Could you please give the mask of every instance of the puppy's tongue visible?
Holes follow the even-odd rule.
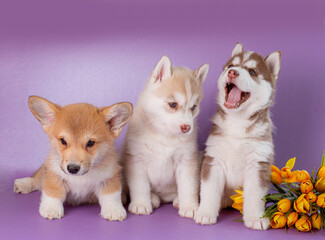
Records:
[[[226,103],[229,105],[235,106],[237,102],[239,102],[241,99],[241,95],[242,91],[236,86],[233,86],[231,90],[228,94],[228,99],[227,97]]]

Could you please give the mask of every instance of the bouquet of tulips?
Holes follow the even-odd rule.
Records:
[[[298,231],[307,232],[313,229],[323,229],[325,225],[325,152],[324,152],[321,165],[317,172],[313,170],[311,177],[308,172],[304,170],[298,170],[292,171],[295,164],[295,158],[290,159],[281,170],[277,167],[273,165],[271,167],[271,180],[273,193],[268,194],[263,198],[266,202],[267,206],[264,216],[269,218],[271,223],[271,228],[291,228],[295,227]],[[242,191],[236,190],[237,195],[231,196],[234,208],[242,212],[244,199]]]

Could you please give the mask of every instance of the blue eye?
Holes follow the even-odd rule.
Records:
[[[168,103],[171,108],[176,108],[177,107],[177,103],[175,102],[170,102]]]
[[[231,68],[235,66],[231,64],[231,65],[228,66],[228,68]]]
[[[193,111],[196,109],[197,105],[193,105],[191,109]]]
[[[249,69],[249,73],[254,76],[256,76],[257,75],[255,71],[253,69]]]

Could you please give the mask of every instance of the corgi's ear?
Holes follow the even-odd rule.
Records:
[[[160,82],[172,76],[172,67],[170,59],[166,56],[163,56],[159,61],[155,67],[153,71],[151,77],[151,81],[152,79],[153,83]]]
[[[273,76],[275,81],[278,79],[279,71],[280,71],[281,59],[281,52],[279,51],[277,51],[270,54],[265,58],[265,63],[266,61],[267,66],[271,72]]]
[[[41,123],[44,129],[44,130],[52,125],[55,120],[55,114],[60,111],[61,107],[41,97],[35,96],[30,96],[29,99],[28,104],[31,111],[34,115]]]
[[[244,50],[243,45],[239,42],[237,42],[232,52],[232,56],[231,54],[232,57],[243,52]]]
[[[195,77],[198,79],[200,84],[203,84],[207,76],[209,69],[209,64],[205,64],[203,65],[197,69],[194,73]]]
[[[101,109],[102,112],[104,116],[106,125],[112,132],[114,136],[114,137],[118,137],[120,133],[125,125],[131,118],[133,110],[133,108],[132,104],[127,102],[122,102],[124,103],[118,103],[108,107],[104,108]]]

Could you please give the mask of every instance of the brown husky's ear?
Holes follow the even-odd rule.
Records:
[[[280,69],[281,61],[281,53],[279,50],[268,55],[265,59],[265,61],[274,78],[274,80],[275,82],[278,78],[279,73]]]
[[[172,67],[170,59],[166,56],[163,56],[159,61],[155,67],[153,71],[151,76],[151,80],[153,83],[160,82],[172,76]]]
[[[41,97],[35,96],[31,96],[30,95],[28,104],[31,111],[34,115],[41,123],[43,127],[44,131],[45,129],[52,125],[55,120],[55,114],[60,111],[61,107]]]
[[[118,103],[108,107],[102,108],[101,110],[105,118],[105,121],[107,126],[112,132],[114,136],[114,137],[118,137],[120,133],[125,125],[131,118],[133,110],[132,104],[127,102],[122,102],[124,103]]]
[[[232,57],[243,52],[244,50],[243,45],[239,42],[237,42],[232,52],[231,58]]]
[[[194,72],[195,77],[198,79],[200,84],[203,84],[207,76],[209,69],[209,64],[205,64],[203,65]]]

